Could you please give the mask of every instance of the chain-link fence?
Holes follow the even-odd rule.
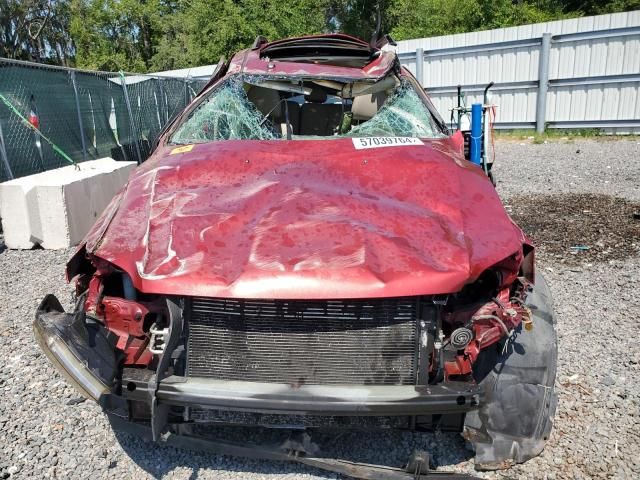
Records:
[[[204,84],[204,80],[162,77],[148,75],[85,71],[0,59],[0,181],[27,175],[62,166],[68,163],[67,157],[76,162],[105,157],[142,162],[149,156],[154,142],[163,127],[191,101]]]

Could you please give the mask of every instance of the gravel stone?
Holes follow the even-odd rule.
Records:
[[[640,203],[640,142],[633,140],[555,141],[542,144],[499,140],[495,170],[498,191],[507,206],[516,201],[519,220],[535,227],[532,216],[545,217],[553,194],[554,228],[546,226],[543,234],[528,231],[539,243],[537,271],[545,275],[554,295],[559,343],[558,383],[559,403],[553,432],[541,456],[502,472],[476,472],[480,478],[567,479],[610,478],[640,478],[640,385],[636,380],[640,374],[640,350],[636,341],[640,336],[640,257],[631,244],[640,245],[640,238],[623,238],[625,255],[595,254],[592,250],[617,248],[609,242],[607,231],[592,228],[593,215],[573,218],[593,234],[594,241],[586,251],[555,243],[554,230],[562,237],[563,194],[567,204],[576,195],[593,195]],[[36,345],[31,326],[35,310],[45,293],[55,293],[66,308],[71,308],[71,288],[64,282],[64,265],[71,251],[13,251],[5,249],[0,238],[0,440],[0,478],[131,479],[334,479],[340,476],[296,464],[252,460],[188,451],[153,444],[122,433],[114,433],[100,409],[92,402],[78,402],[78,393],[62,379]],[[457,434],[388,432],[384,433],[350,433],[326,440],[333,452],[357,460],[401,466],[413,447],[428,450],[440,469],[474,473],[473,454],[463,439]]]

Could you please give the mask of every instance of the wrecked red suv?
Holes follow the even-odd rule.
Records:
[[[345,35],[323,35],[271,42],[262,39],[219,66],[208,85],[163,134],[153,155],[141,165],[95,224],[67,265],[67,277],[76,283],[76,310],[67,314],[53,295],[44,299],[36,315],[35,334],[46,354],[80,391],[99,402],[118,428],[126,426],[160,440],[202,447],[203,427],[230,423],[303,429],[381,427],[462,432],[476,449],[476,466],[499,469],[539,454],[550,433],[555,406],[556,341],[550,294],[542,276],[534,274],[534,248],[509,217],[485,172],[464,158],[462,134],[451,134],[420,85],[394,54]],[[281,451],[265,450],[268,458],[292,458],[314,464],[303,442],[290,443]],[[247,447],[212,442],[227,453],[245,455]]]

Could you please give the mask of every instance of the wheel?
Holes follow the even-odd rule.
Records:
[[[522,328],[522,324],[517,328],[515,338],[503,354],[503,343],[482,351],[474,367],[474,377],[485,393],[480,409],[467,414],[463,435],[474,446],[476,453],[475,463],[478,470],[495,470],[509,467],[516,463],[521,463],[538,455],[543,449],[550,434],[557,403],[557,397],[554,387],[557,368],[557,338],[550,291],[543,277],[537,274],[535,285],[526,302],[532,313],[533,327],[530,331]]]

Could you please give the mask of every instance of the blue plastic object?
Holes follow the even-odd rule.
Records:
[[[482,131],[482,105],[478,103],[473,103],[471,109],[471,126],[470,149],[470,161],[476,164],[481,165]]]

